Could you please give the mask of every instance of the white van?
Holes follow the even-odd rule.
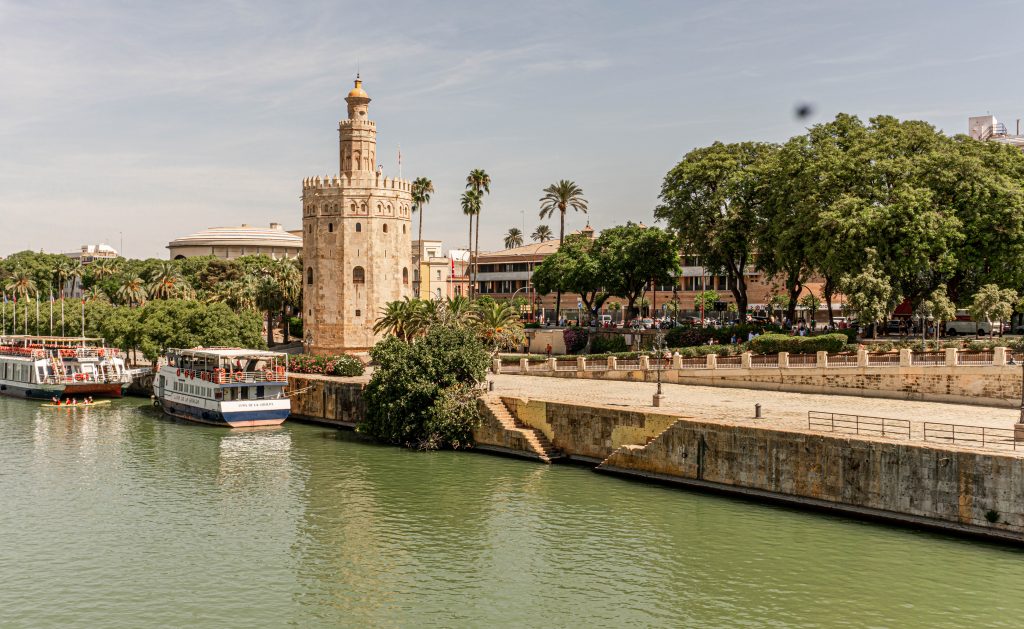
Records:
[[[991,335],[994,331],[998,335],[1001,331],[1000,322],[994,322],[990,325],[987,321],[981,321],[977,322],[977,328],[975,322],[965,310],[958,310],[955,320],[947,321],[944,325],[946,336],[969,335]]]
[[[612,316],[609,314],[600,314],[598,321],[600,327],[610,326],[612,322]]]

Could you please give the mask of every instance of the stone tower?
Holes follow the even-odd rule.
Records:
[[[366,351],[379,339],[372,329],[382,309],[389,302],[411,295],[411,195],[409,181],[384,176],[376,161],[376,124],[368,119],[368,105],[371,100],[357,75],[354,88],[346,96],[348,118],[339,122],[339,175],[305,178],[303,185],[304,335],[305,350],[310,353],[323,354]]]

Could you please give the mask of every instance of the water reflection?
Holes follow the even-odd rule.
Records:
[[[1022,554],[1005,548],[652,486],[596,475],[584,468],[541,465],[468,453],[418,453],[365,444],[350,434],[295,424],[260,430],[229,430],[168,420],[139,400],[64,415],[47,413],[28,402],[0,399],[0,566],[2,622],[20,626],[429,626],[704,626],[769,625],[864,626],[1016,626],[1024,604],[1012,595],[1024,580]]]

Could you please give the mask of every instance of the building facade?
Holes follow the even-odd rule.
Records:
[[[213,227],[176,239],[168,244],[171,259],[181,259],[200,256],[212,256],[229,260],[248,255],[265,255],[274,259],[293,259],[299,256],[302,250],[302,238],[286,230],[278,223],[270,223],[268,228],[255,227],[245,224],[235,227]]]
[[[468,295],[468,279],[466,275],[468,251],[454,249],[444,254],[441,240],[425,240],[421,243],[413,240],[414,259],[417,263],[417,270],[414,280],[414,288],[419,299],[444,299]]]
[[[346,95],[347,118],[339,122],[339,175],[305,178],[302,189],[304,282],[304,346],[307,352],[322,354],[366,351],[379,339],[371,328],[388,302],[412,296],[411,192],[409,181],[386,177],[376,163],[376,124],[368,119],[368,105],[371,101],[357,76],[354,88]]]

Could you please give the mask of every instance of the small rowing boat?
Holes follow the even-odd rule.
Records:
[[[71,409],[85,407],[85,408],[96,406],[110,404],[112,400],[97,400],[90,403],[79,402],[75,404],[65,403],[59,404],[47,403],[41,404],[42,407],[51,408],[58,408]]]

